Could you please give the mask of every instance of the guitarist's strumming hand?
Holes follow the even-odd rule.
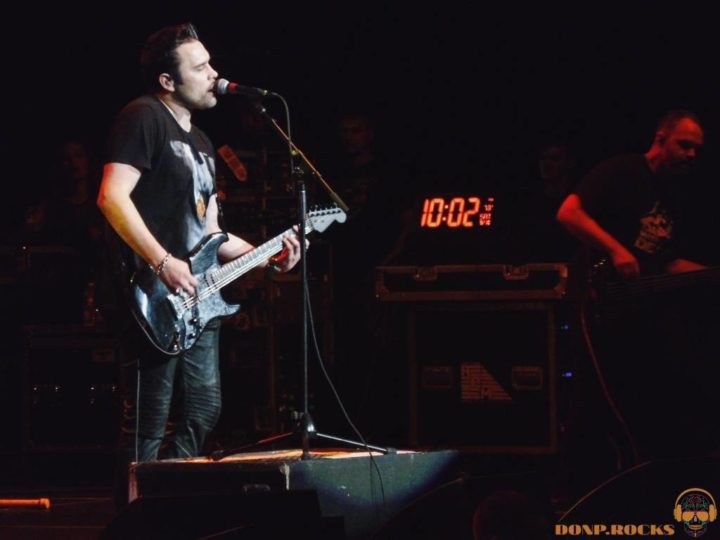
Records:
[[[158,274],[160,278],[170,291],[176,294],[179,294],[184,291],[191,296],[195,294],[195,288],[198,284],[198,281],[191,271],[189,265],[186,261],[174,257],[170,255],[165,265]]]
[[[585,244],[594,248],[601,253],[607,253],[618,276],[624,279],[636,277],[640,274],[639,262],[633,254],[584,210],[582,200],[578,195],[573,193],[569,195],[561,205],[557,213],[557,220],[574,236]]]
[[[640,274],[640,267],[637,258],[628,250],[621,246],[610,254],[613,265],[619,276],[624,279],[628,279],[636,277]]]

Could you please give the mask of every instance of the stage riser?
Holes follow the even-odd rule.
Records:
[[[303,459],[267,459],[260,461],[235,460],[231,457],[217,462],[200,460],[151,462],[134,465],[130,473],[131,507],[146,504],[142,501],[180,497],[280,497],[284,494],[295,497],[300,493],[316,493],[321,517],[344,520],[346,539],[365,538],[390,520],[400,511],[424,494],[457,477],[457,454],[454,450],[433,452],[406,452],[370,457],[366,453],[349,452],[346,457]]]

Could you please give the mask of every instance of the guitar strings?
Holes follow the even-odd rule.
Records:
[[[236,275],[241,275],[256,266],[261,259],[265,258],[266,253],[272,253],[278,250],[282,243],[282,238],[293,229],[288,229],[288,231],[277,237],[261,248],[254,249],[247,254],[224,265],[212,272],[212,277],[221,276],[218,281],[208,280],[212,283],[195,295],[184,300],[180,305],[186,310],[192,308],[200,302],[216,293],[220,289],[235,279]]]
[[[678,274],[669,274],[639,278],[635,282],[609,284],[606,288],[609,297],[619,300],[645,295],[652,292],[661,292],[685,285],[690,284],[700,284],[704,281],[711,281],[716,269],[709,269],[682,273]]]
[[[180,307],[187,311],[215,293],[239,276],[253,268],[263,259],[269,255],[278,251],[282,248],[282,239],[295,232],[295,226],[290,228],[261,246],[254,249],[242,256],[221,266],[210,273],[209,277],[213,278],[220,276],[219,281],[207,280],[212,283],[206,288],[191,297],[185,299],[180,303]],[[313,221],[306,214],[305,223],[305,235],[314,231]],[[330,207],[324,211],[319,209],[314,211],[317,216],[328,214],[332,214],[336,207]]]
[[[284,232],[269,241],[265,244],[232,261],[229,262],[212,272],[212,277],[220,276],[219,280],[215,281],[209,280],[213,283],[206,288],[202,290],[197,294],[185,300],[180,304],[186,311],[212,295],[239,276],[253,268],[263,259],[282,248],[282,239],[295,232],[291,227]],[[308,219],[305,226],[306,234],[315,230]]]

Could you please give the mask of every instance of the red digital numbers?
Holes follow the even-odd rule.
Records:
[[[421,227],[436,228],[442,224],[445,205],[445,201],[441,198],[425,198],[423,215],[421,219]]]
[[[481,198],[475,196],[459,197],[451,197],[447,203],[444,197],[429,197],[424,199],[422,212],[420,220],[420,228],[463,228],[486,227],[492,225],[492,212],[494,205],[494,197],[488,197],[483,205]]]

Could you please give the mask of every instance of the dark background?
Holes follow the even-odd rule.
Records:
[[[377,116],[379,142],[385,156],[405,173],[397,179],[418,196],[431,185],[453,189],[458,182],[483,194],[502,186],[509,189],[537,178],[535,147],[549,133],[562,132],[575,143],[583,169],[614,153],[648,149],[658,117],[672,108],[690,108],[703,117],[707,140],[702,185],[697,187],[698,243],[704,244],[706,261],[716,262],[718,112],[720,34],[713,6],[652,1],[504,3],[467,2],[407,3],[338,2],[326,4],[201,0],[194,2],[95,2],[86,5],[66,2],[44,7],[30,1],[4,9],[0,41],[3,100],[0,121],[4,206],[0,219],[4,234],[20,223],[26,201],[45,189],[55,146],[71,136],[89,138],[101,154],[109,125],[120,108],[143,91],[138,74],[138,55],[146,36],[167,24],[194,22],[220,76],[245,85],[271,89],[285,97],[290,105],[293,138],[322,172],[329,171],[337,148],[337,117],[342,111],[360,108]],[[235,144],[241,135],[240,118],[244,97],[222,98],[216,108],[196,114],[193,120],[208,132],[216,145]],[[265,100],[270,111],[282,124],[282,111],[275,100]],[[15,329],[15,312],[6,310],[7,328]],[[474,263],[484,259],[476,252],[471,253]]]
[[[422,191],[428,180],[439,186],[462,177],[464,184],[482,187],[526,182],[536,174],[536,145],[547,133],[565,133],[577,147],[583,169],[614,152],[647,150],[657,118],[669,108],[691,108],[704,118],[707,134],[706,177],[711,195],[703,200],[713,202],[718,114],[716,105],[718,32],[709,7],[652,2],[505,4],[449,2],[427,4],[385,5],[364,2],[306,6],[298,4],[216,1],[196,2],[60,4],[46,8],[19,6],[16,15],[6,14],[3,44],[5,93],[3,130],[6,200],[15,201],[41,187],[54,144],[69,136],[81,135],[91,139],[100,153],[113,115],[142,90],[137,69],[139,51],[146,36],[164,25],[194,21],[220,75],[241,84],[271,89],[288,99],[293,137],[321,171],[326,171],[337,147],[336,116],[343,110],[361,108],[377,116],[379,144],[386,155],[407,172],[401,180],[409,191]],[[243,97],[223,98],[217,108],[194,116],[218,146],[235,143],[239,136],[239,111]],[[269,99],[266,107],[283,124],[278,103]]]

